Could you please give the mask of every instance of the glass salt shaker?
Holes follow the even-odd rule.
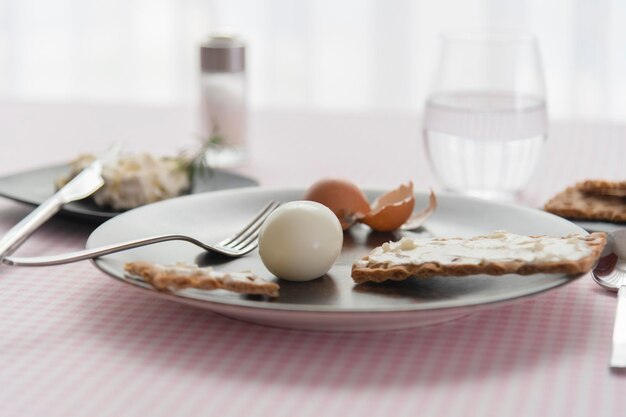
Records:
[[[247,90],[245,68],[245,44],[239,39],[232,36],[212,36],[200,46],[202,128],[204,137],[209,140],[206,157],[210,165],[222,167],[235,166],[244,162],[246,158],[247,100]]]

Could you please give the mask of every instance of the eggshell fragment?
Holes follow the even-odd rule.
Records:
[[[437,199],[432,189],[430,190],[429,205],[425,209],[412,215],[401,227],[402,230],[414,230],[419,228],[430,216],[434,212],[437,207]]]
[[[374,201],[371,206],[371,211],[366,215],[360,221],[377,231],[391,231],[397,229],[405,223],[411,216],[415,202],[413,191],[413,183],[411,182],[407,185],[403,185],[381,196]]]
[[[326,206],[336,215],[340,222],[343,230],[347,230],[356,221],[364,217],[371,209],[366,197],[362,191],[354,184],[348,181],[330,178],[321,180],[313,184],[308,190],[303,199],[317,202]]]

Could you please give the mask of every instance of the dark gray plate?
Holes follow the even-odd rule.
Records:
[[[182,262],[210,265],[224,271],[253,271],[264,278],[275,279],[263,265],[257,251],[235,260],[212,255],[193,245],[183,242],[167,242],[107,256],[94,261],[98,268],[133,288],[176,301],[202,307],[237,319],[274,326],[315,330],[338,331],[389,330],[427,325],[453,319],[486,308],[537,294],[571,282],[573,278],[560,274],[508,275],[497,277],[482,275],[467,277],[445,277],[378,284],[355,285],[350,276],[352,262],[385,241],[398,239],[403,235],[416,236],[411,232],[375,233],[365,226],[356,226],[344,235],[343,250],[338,260],[326,276],[309,282],[280,281],[280,296],[272,300],[257,296],[243,296],[223,291],[184,290],[171,293],[158,292],[142,281],[124,275],[124,262],[144,260],[167,264]],[[302,199],[305,189],[282,189],[249,188],[181,197],[132,210],[106,222],[93,232],[87,243],[88,248],[147,236],[168,233],[188,234],[204,242],[217,242],[239,229],[262,207],[270,200],[287,201]],[[567,220],[539,210],[451,195],[438,195],[438,208],[419,233],[423,236],[456,236],[467,237],[500,230],[529,235],[544,234],[558,236],[585,232]],[[428,195],[419,192],[416,196],[416,208],[427,206]],[[368,190],[367,195],[372,199],[385,190]]]
[[[67,165],[54,165],[0,177],[0,196],[30,205],[37,206],[54,193],[54,180],[68,171]],[[225,171],[215,169],[211,175],[196,175],[191,194],[235,188],[249,187],[259,185],[254,179]],[[63,207],[61,213],[75,217],[101,222],[112,218],[122,212],[99,208],[90,198],[81,201],[69,203]]]

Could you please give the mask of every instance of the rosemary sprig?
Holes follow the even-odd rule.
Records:
[[[218,133],[213,133],[208,137],[197,136],[199,141],[199,145],[190,150],[188,149],[182,151],[178,159],[180,164],[181,169],[187,171],[190,183],[193,184],[196,175],[208,176],[212,176],[214,172],[207,155],[209,151],[221,148],[223,146],[224,140],[223,136]]]

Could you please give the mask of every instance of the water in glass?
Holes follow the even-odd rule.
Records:
[[[525,186],[535,168],[547,131],[546,106],[543,97],[510,93],[468,92],[447,92],[433,95],[427,100],[424,121],[424,132],[425,144],[431,167],[446,188],[453,191],[485,198],[510,199],[514,194]]]

